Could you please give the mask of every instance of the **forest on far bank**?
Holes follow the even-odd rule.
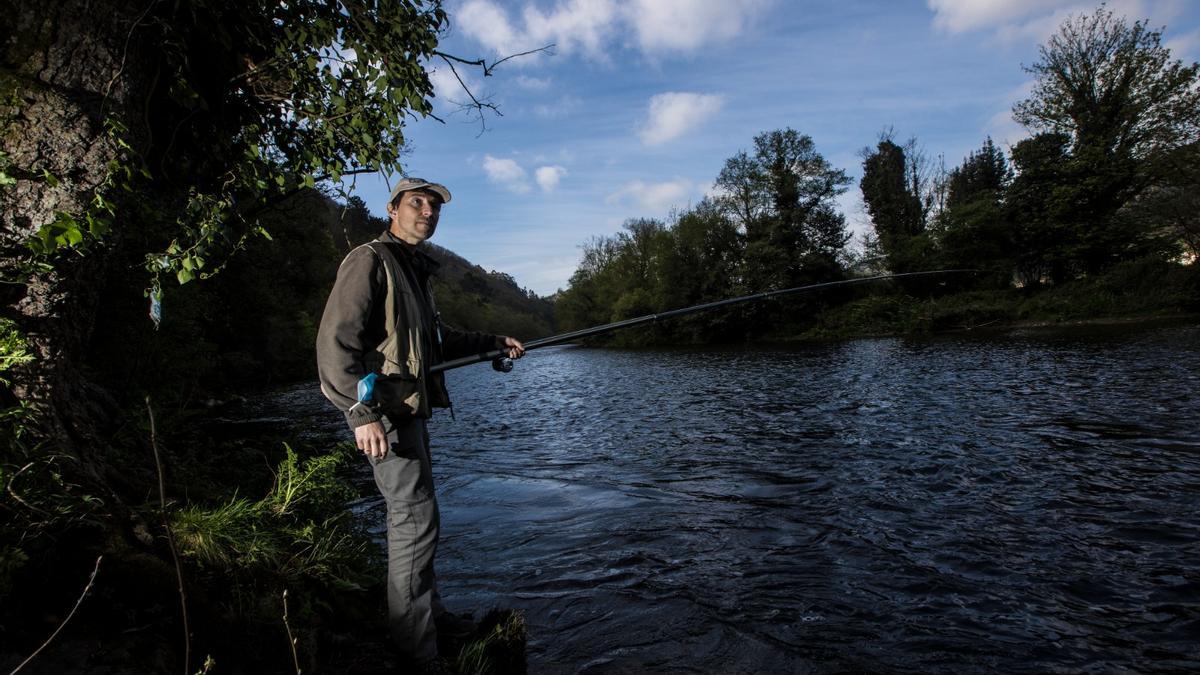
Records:
[[[1104,8],[1068,19],[1040,50],[1040,60],[1026,68],[1037,80],[1029,97],[1013,104],[1013,115],[1032,132],[1006,152],[989,138],[952,169],[913,138],[900,141],[890,128],[862,151],[862,177],[858,185],[823,158],[812,138],[788,127],[755,135],[752,148],[727,159],[715,182],[717,194],[662,221],[648,218],[629,219],[620,233],[586,242],[582,261],[556,302],[556,315],[562,329],[575,329],[724,298],[873,274],[970,268],[979,272],[841,290],[692,317],[612,338],[619,344],[682,343],[847,336],[963,328],[1019,321],[1056,321],[1200,311],[1200,141],[1200,65],[1173,61],[1159,34],[1141,22],[1128,23]],[[874,229],[852,250],[844,215],[836,211],[835,197],[856,186]]]

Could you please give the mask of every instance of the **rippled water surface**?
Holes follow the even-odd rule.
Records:
[[[1186,327],[1016,332],[977,338],[865,340],[793,350],[685,351],[615,351],[566,347],[534,351],[506,376],[480,364],[449,374],[457,421],[441,413],[431,424],[443,519],[439,582],[449,607],[466,612],[498,606],[522,609],[530,629],[532,672],[735,672],[1200,671],[1200,327]],[[282,392],[272,399],[313,438],[349,439],[339,417],[311,386]]]

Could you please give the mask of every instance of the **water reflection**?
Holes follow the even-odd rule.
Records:
[[[986,339],[868,340],[793,350],[616,352],[562,347],[535,352],[504,377],[481,365],[449,373],[457,421],[440,414],[432,429],[445,532],[439,560],[442,590],[454,610],[507,606],[524,610],[531,630],[530,663],[535,672],[683,671],[714,672],[1161,670],[1200,668],[1200,443],[1197,439],[1200,328],[1182,327],[1091,335],[1030,330]],[[314,389],[290,394],[307,428],[346,438]]]

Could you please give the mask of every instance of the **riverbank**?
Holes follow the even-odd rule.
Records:
[[[874,293],[828,309],[821,313],[810,327],[800,332],[772,337],[785,341],[824,341],[887,336],[920,335],[989,329],[995,330],[1034,327],[1055,327],[1179,320],[1200,320],[1200,265],[1183,266],[1149,260],[1122,264],[1102,276],[1080,279],[1055,288],[968,290],[953,293],[939,293],[934,289],[924,289],[919,293],[896,288],[886,293]]]

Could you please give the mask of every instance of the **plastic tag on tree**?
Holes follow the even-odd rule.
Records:
[[[162,309],[161,304],[162,294],[161,289],[155,288],[150,291],[150,301],[149,316],[157,330],[161,322],[162,314]]]

